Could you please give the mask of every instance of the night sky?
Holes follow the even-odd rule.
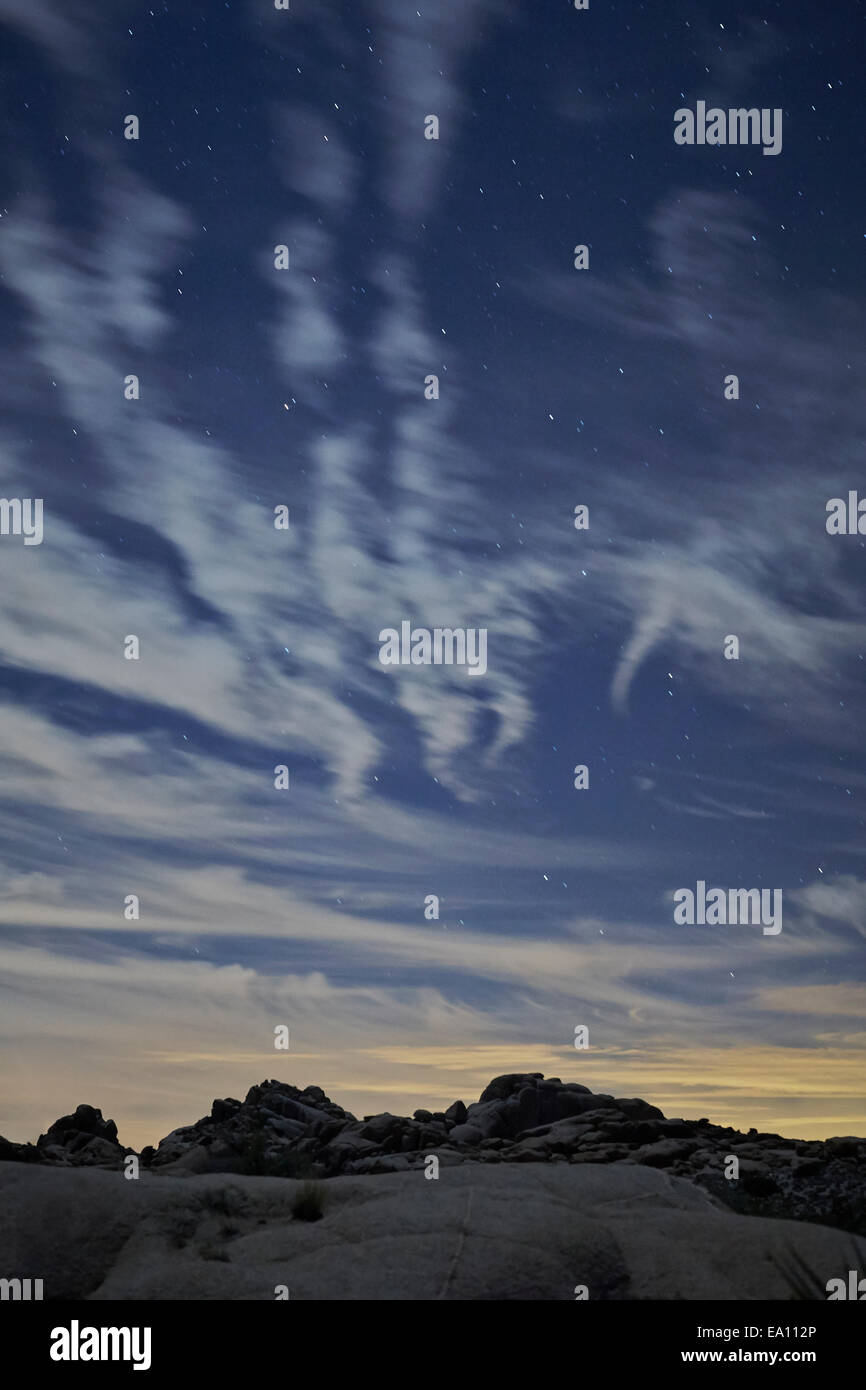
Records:
[[[569,3],[565,0],[395,0],[153,4],[2,0],[0,489],[4,498],[44,499],[43,543],[0,535],[0,1134],[24,1141],[83,1101],[116,1118],[122,1143],[147,1144],[266,1077],[319,1086],[357,1114],[470,1101],[499,1072],[537,1070],[690,1116],[804,1137],[866,1132],[865,536],[827,534],[827,499],[865,491],[863,4]],[[697,104],[783,110],[782,151],[675,144],[674,112]],[[487,629],[487,670],[380,664],[379,632],[402,624]],[[697,883],[784,891],[784,926],[674,924],[673,893]],[[290,1027],[290,1052],[274,1052],[277,1025]],[[574,246],[589,247],[589,269],[574,269]]]

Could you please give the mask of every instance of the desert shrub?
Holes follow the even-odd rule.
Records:
[[[317,1221],[323,1217],[324,1198],[325,1194],[323,1184],[316,1182],[304,1182],[300,1189],[295,1195],[291,1205],[292,1214],[295,1219],[307,1221]]]

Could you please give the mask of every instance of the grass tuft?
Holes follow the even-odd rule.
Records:
[[[291,1207],[293,1217],[298,1220],[309,1221],[316,1221],[322,1218],[324,1214],[324,1188],[321,1183],[313,1182],[305,1182],[294,1196]]]

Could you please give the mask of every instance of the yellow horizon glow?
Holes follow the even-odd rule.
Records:
[[[260,1054],[165,1049],[141,1053],[148,1080],[119,1069],[95,1085],[68,1060],[50,1079],[39,1078],[39,1106],[22,1098],[15,1108],[14,1132],[0,1128],[7,1140],[33,1142],[59,1115],[69,1113],[81,1101],[97,1106],[117,1123],[120,1142],[137,1150],[208,1114],[213,1099],[233,1095],[241,1101],[249,1087],[271,1077],[299,1087],[320,1085],[333,1101],[360,1117],[384,1109],[409,1116],[417,1108],[442,1110],[459,1098],[471,1104],[494,1076],[510,1072],[537,1072],[586,1085],[595,1093],[641,1097],[670,1117],[707,1118],[713,1123],[746,1131],[750,1128],[805,1140],[863,1132],[866,1054],[862,1049],[769,1047],[689,1049],[686,1059],[673,1046],[640,1053],[635,1049],[581,1050],[536,1044],[475,1045],[469,1042],[411,1047],[392,1045],[355,1050],[349,1059],[342,1051]]]

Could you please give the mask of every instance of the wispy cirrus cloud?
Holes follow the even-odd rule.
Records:
[[[0,544],[2,959],[12,1005],[5,1041],[15,1060],[14,1126],[23,1138],[69,1107],[69,1092],[127,1116],[144,1142],[203,1111],[214,1096],[274,1069],[267,1022],[287,1020],[301,1043],[292,1067],[362,1111],[384,1094],[404,1107],[476,1093],[494,1070],[541,1069],[764,1127],[777,1115],[853,1129],[862,1041],[853,1027],[861,882],[834,858],[825,885],[809,882],[827,852],[812,772],[858,752],[863,709],[857,663],[865,638],[856,550],[823,534],[824,501],[857,480],[863,400],[862,303],[825,291],[789,293],[783,238],[757,205],[728,193],[664,188],[634,225],[647,234],[646,262],[594,243],[592,276],[556,273],[549,261],[572,244],[573,208],[562,202],[528,256],[507,249],[495,196],[514,177],[522,217],[537,169],[556,169],[563,126],[553,123],[537,165],[480,141],[469,66],[492,35],[508,33],[514,8],[476,3],[421,13],[381,0],[347,16],[328,5],[289,15],[248,7],[253,41],[281,61],[273,88],[249,82],[249,129],[266,155],[251,177],[229,143],[187,142],[183,114],[162,128],[155,108],[141,148],[73,131],[76,153],[95,177],[72,236],[61,197],[24,192],[4,214],[0,252],[10,327],[0,375],[10,407],[0,466],[7,495],[45,494],[45,544],[32,550]],[[780,937],[676,930],[669,905],[673,885],[719,874],[720,881],[784,884],[786,928]],[[489,670],[481,683],[454,669],[382,668],[377,633],[402,621],[489,629]],[[75,10],[47,34],[46,8],[5,5],[17,24],[55,52],[67,39],[73,79],[89,56]],[[457,213],[459,161],[477,161],[484,214]],[[568,1050],[574,1021],[592,1024],[593,1056]],[[572,790],[572,766],[591,765],[591,796]],[[572,528],[576,502],[591,505],[590,530]],[[722,398],[726,373],[739,373],[741,401]],[[140,374],[141,400],[123,400],[126,373]],[[123,660],[125,634],[140,636],[141,661]],[[740,636],[740,662],[722,658],[726,634]],[[424,141],[423,118],[440,115],[440,141]],[[288,793],[273,788],[276,763],[292,768]],[[124,896],[140,895],[141,919],[125,921]],[[273,269],[273,246],[286,242],[291,269]],[[290,530],[273,529],[275,505],[290,507]],[[423,917],[426,895],[441,896],[441,919]],[[427,374],[440,376],[440,400],[424,399]],[[857,820],[855,775],[843,813]]]

